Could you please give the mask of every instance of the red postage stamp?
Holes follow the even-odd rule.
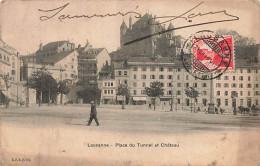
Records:
[[[232,70],[234,69],[233,48],[233,40],[232,36],[215,36],[213,37],[208,37],[192,38],[192,52],[193,56],[192,61],[193,71],[207,71],[209,72],[219,70]]]

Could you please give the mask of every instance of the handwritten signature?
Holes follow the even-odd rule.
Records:
[[[148,20],[148,24],[151,25],[157,25],[166,23],[174,20],[181,19],[182,19],[190,23],[193,21],[192,19],[208,15],[213,15],[221,13],[229,17],[229,19],[222,19],[215,21],[209,21],[182,26],[165,30],[158,32],[142,37],[136,39],[128,42],[123,45],[127,45],[149,38],[158,35],[159,35],[175,30],[181,29],[198,26],[217,23],[223,22],[234,21],[240,20],[238,19],[240,18],[234,15],[228,14],[226,10],[216,11],[212,11],[205,13],[194,13],[193,10],[197,8],[203,4],[205,2],[202,2],[188,10],[182,14],[175,16],[164,16],[152,18]],[[41,9],[38,9],[40,12],[47,13],[47,15],[40,16],[40,20],[42,21],[46,21],[52,19],[56,16],[60,22],[62,22],[66,19],[85,18],[86,18],[101,17],[99,18],[118,16],[125,16],[131,14],[136,18],[142,18],[141,13],[134,11],[129,11],[124,13],[122,12],[112,13],[102,14],[84,15],[86,14],[80,15],[72,15],[68,14],[66,15],[60,13],[70,4],[68,3],[66,4],[61,6],[57,8],[45,10]],[[153,22],[151,21],[156,19],[158,20],[163,19],[169,19],[167,20],[162,22],[158,22],[152,23]],[[136,10],[138,7],[137,5]],[[62,14],[60,15],[57,14]]]
[[[183,19],[187,21],[188,22],[192,22],[192,19],[198,17],[200,17],[208,15],[212,15],[220,13],[222,13],[225,15],[230,17],[230,19],[225,19],[214,21],[209,21],[198,23],[193,24],[185,26],[182,26],[165,30],[163,30],[159,32],[153,33],[153,34],[138,38],[134,40],[133,40],[123,44],[125,45],[129,45],[136,42],[150,38],[154,36],[159,35],[175,30],[181,29],[198,26],[210,24],[218,23],[222,22],[235,21],[239,20],[239,17],[229,14],[228,14],[226,10],[216,11],[215,12],[211,11],[206,13],[202,13],[200,12],[196,14],[191,12],[205,2],[202,2],[182,14],[178,16],[165,16],[152,18],[148,20],[148,24],[153,25],[157,25],[162,24],[178,19]],[[163,19],[167,18],[170,19],[165,21],[157,23],[152,23],[152,20],[156,19],[158,20],[163,18]]]
[[[65,15],[63,14],[58,17],[58,19],[60,22],[64,22],[62,21],[66,19],[85,18],[89,18],[98,17],[102,18],[105,17],[118,16],[124,16],[130,14],[134,14],[132,15],[136,18],[141,18],[141,14],[137,12],[133,11],[129,11],[124,13],[122,12],[112,13],[102,14],[84,15],[75,15],[71,16],[70,14]],[[46,21],[53,18],[66,8],[69,4],[69,3],[66,4],[57,8],[47,10],[39,9],[37,9],[41,12],[48,13],[52,13],[49,16],[45,15],[44,16],[40,16],[40,20],[42,21]],[[138,7],[137,5],[136,10]]]

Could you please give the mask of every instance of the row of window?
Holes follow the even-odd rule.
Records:
[[[159,66],[159,71],[164,72],[162,71],[168,70],[166,71],[172,72],[173,70],[173,68],[169,67],[168,68],[160,67]],[[141,67],[141,71],[147,71],[148,67]],[[150,67],[150,71],[156,71],[156,67]],[[138,71],[138,67],[133,67],[133,71]]]
[[[231,88],[237,88],[237,84],[236,83],[232,83],[231,86]],[[229,83],[224,83],[224,87],[227,88],[229,88]],[[221,88],[221,83],[216,83],[216,87]],[[249,83],[249,85],[248,83],[246,87],[248,88],[252,88],[252,84]],[[243,83],[239,84],[239,88],[244,88],[243,84],[241,84]],[[259,84],[255,84],[255,88],[258,88],[259,86]]]
[[[9,62],[9,57],[8,57],[5,55],[2,56],[2,54],[0,54],[0,59],[4,59],[2,60]]]
[[[105,81],[104,86],[109,86],[107,87],[114,86],[113,82],[106,82]]]
[[[114,92],[114,90],[104,90],[104,94],[113,94]]]
[[[70,77],[73,77],[74,75],[75,74],[70,74]],[[68,77],[68,74],[65,74],[65,77]]]
[[[229,95],[228,91],[224,91],[224,95],[227,96]],[[221,95],[221,91],[217,91],[217,96],[220,96]],[[255,94],[256,95],[260,95],[259,91],[255,91],[254,95]],[[248,91],[247,96],[251,96],[251,91]],[[243,91],[240,91],[239,95],[242,96],[243,96]]]
[[[150,79],[156,79],[156,75],[150,75]],[[147,78],[146,75],[141,75],[141,79],[146,79]],[[159,75],[159,79],[164,79],[164,75]],[[172,75],[168,75],[167,78],[171,80],[172,79]],[[137,79],[137,75],[135,73],[133,78],[136,79]]]
[[[164,75],[159,75],[159,79],[165,79],[165,78],[169,79],[173,79],[173,75],[166,75],[168,76]],[[156,79],[156,75],[150,75],[150,79]],[[141,79],[146,79],[147,77],[147,75],[141,75]],[[137,79],[137,75],[135,73],[133,76],[134,79]],[[180,75],[177,75],[177,80],[180,80]],[[189,75],[186,75],[186,80],[189,80]],[[197,80],[196,78],[195,80]]]
[[[253,73],[253,71],[256,73],[258,73],[258,69],[252,70],[254,69],[247,69],[246,72],[249,73]],[[243,69],[240,69],[240,73],[243,73]]]
[[[173,85],[173,83],[167,83],[167,87],[172,87]],[[193,83],[192,85],[191,83],[191,86],[194,85],[192,86],[196,88],[198,85],[197,83]],[[190,84],[189,83],[185,83],[184,86],[185,87],[190,87]],[[202,83],[201,86],[203,87],[207,87],[207,84],[206,83]],[[133,82],[133,87],[137,87],[137,82]],[[143,82],[142,85],[142,87],[146,87],[147,83],[146,85],[146,82]],[[177,87],[181,87],[182,85],[182,83],[177,83]],[[161,87],[165,87],[165,83],[161,83]],[[150,84],[151,86],[151,83]]]
[[[71,65],[71,69],[74,69],[74,67],[75,66]],[[68,68],[68,65],[65,65],[65,68]]]
[[[252,101],[251,99],[247,99],[246,101],[246,105],[244,105],[244,99],[240,99],[239,102],[239,106],[244,106],[251,107],[252,105]],[[217,101],[216,105],[218,106],[222,106],[222,103],[220,98],[218,98]],[[229,100],[228,99],[224,99],[224,104],[225,106],[229,106]],[[236,104],[236,100],[232,100],[234,101],[231,100],[231,104],[230,106],[234,106],[232,105]],[[256,99],[254,104],[257,105],[259,105],[259,103],[258,99]],[[237,105],[236,107],[238,107]]]
[[[244,79],[244,77],[243,76],[239,76],[238,80],[243,81]],[[224,80],[229,80],[229,76],[224,76]],[[251,76],[247,76],[247,80],[250,81],[251,81]],[[235,81],[236,80],[236,76],[232,76],[232,80]],[[219,77],[215,79],[220,80],[221,80],[221,77]],[[256,79],[257,81],[257,77],[255,77]]]
[[[166,95],[173,95],[171,90],[168,90],[166,93]],[[182,95],[181,91],[177,90],[179,91],[176,91],[176,94],[177,96]],[[201,95],[207,95],[207,91],[203,91],[202,90]],[[145,91],[143,90],[140,91],[142,95],[145,95]],[[136,95],[137,94],[137,90],[133,90],[133,94]]]
[[[79,67],[86,68],[86,67],[91,68],[91,67],[96,68],[97,66],[97,64],[93,63],[89,64],[78,64]]]
[[[166,71],[166,70],[170,72],[174,70],[172,69],[174,68],[168,67],[169,68],[159,67],[159,71],[164,72],[162,71]],[[147,67],[141,67],[141,71],[147,71]],[[156,71],[156,67],[150,67],[150,71]],[[138,71],[138,67],[133,67],[133,71]],[[176,71],[177,72],[181,72],[182,69],[181,68],[177,68]]]
[[[127,76],[127,71],[118,71],[118,76],[123,76],[121,75]]]

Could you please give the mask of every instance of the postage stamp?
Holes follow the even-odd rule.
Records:
[[[225,36],[223,37],[216,36],[212,37],[193,38],[193,44],[192,48],[193,60],[192,59],[193,65],[193,71],[197,70],[201,71],[206,70],[210,71],[219,70],[226,70],[224,69],[230,70],[234,69],[233,60],[230,53],[231,53],[229,47],[232,48],[233,43],[232,38],[232,36]]]
[[[232,36],[215,36],[212,31],[204,30],[206,31],[200,31],[195,34],[190,36],[190,37],[184,44],[182,50],[182,58],[183,64],[186,70],[192,75],[196,78],[205,80],[212,79],[216,78],[220,76],[227,70],[233,70],[234,68],[233,42]]]

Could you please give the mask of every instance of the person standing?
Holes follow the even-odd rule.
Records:
[[[90,126],[91,123],[93,119],[94,119],[98,127],[99,125],[99,123],[97,117],[96,105],[94,101],[91,101],[91,107],[90,118],[88,122],[88,126]]]

